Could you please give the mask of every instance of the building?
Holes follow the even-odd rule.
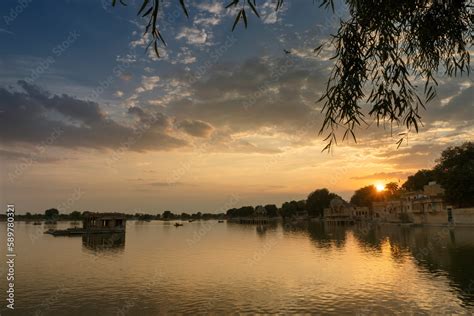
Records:
[[[373,213],[372,219],[377,221],[386,222],[397,222],[395,223],[403,222],[404,217],[403,212],[404,214],[404,203],[400,200],[386,200],[388,201],[372,202],[372,215]]]
[[[448,224],[448,212],[443,198],[444,190],[440,185],[435,182],[431,182],[423,187],[423,191],[406,192],[397,200],[390,200],[379,202],[374,202],[372,206],[374,219],[385,222],[404,223],[427,224]]]
[[[352,215],[355,221],[364,221],[371,220],[373,216],[371,210],[367,207],[352,207]]]
[[[337,224],[349,224],[354,223],[353,213],[355,209],[354,207],[345,201],[339,198],[334,198],[336,199],[331,200],[329,207],[324,209],[324,218],[326,222]]]
[[[123,214],[117,213],[94,213],[88,212],[84,214],[83,229],[88,232],[105,232],[109,233],[120,232],[125,232],[126,224],[126,218]]]
[[[82,228],[70,228],[63,230],[58,230],[52,229],[45,231],[46,234],[50,234],[54,236],[78,236],[86,234],[102,234],[125,233],[126,227],[126,218],[124,214],[116,213],[97,213],[88,212],[84,213],[83,226]]]

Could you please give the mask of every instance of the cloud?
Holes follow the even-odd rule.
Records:
[[[0,28],[0,33],[6,33],[7,34],[14,35],[14,33],[10,31],[3,28]]]
[[[183,130],[188,134],[192,136],[206,138],[210,136],[214,129],[209,123],[203,121],[197,120],[182,120],[178,125],[179,128]]]
[[[152,150],[168,150],[185,146],[187,142],[172,135],[169,130],[170,126],[170,119],[161,113],[146,113],[142,110],[136,109],[128,110],[131,114],[139,116],[140,123],[135,126],[126,126],[118,123],[103,112],[97,103],[78,99],[68,95],[53,95],[23,81],[17,82],[23,91],[12,91],[0,87],[0,132],[2,144],[9,145],[34,145],[43,144],[71,148],[83,147],[101,149],[116,149],[122,147],[126,144],[128,149],[137,151]]]
[[[32,161],[44,163],[50,163],[55,162],[61,160],[61,158],[46,156],[42,156],[38,154],[32,153],[25,153],[16,151],[12,151],[3,149],[0,149],[0,158],[6,161],[23,161],[27,162]]]
[[[222,4],[223,3],[215,2],[199,2],[201,3],[197,3],[196,6],[197,8],[208,13],[219,15],[224,12],[224,8]]]
[[[136,89],[137,94],[138,93],[141,93],[146,91],[150,91],[157,87],[160,80],[160,77],[158,76],[142,76],[142,79],[141,86]]]
[[[249,60],[239,65],[217,65],[209,69],[204,78],[195,81],[188,79],[193,77],[172,76],[164,81],[177,83],[169,89],[172,96],[166,104],[160,104],[166,107],[169,114],[180,120],[190,119],[204,121],[221,131],[225,131],[229,134],[245,132],[255,132],[272,129],[274,133],[282,133],[291,138],[304,138],[315,139],[315,130],[320,127],[316,124],[306,131],[309,122],[319,121],[320,109],[316,106],[315,101],[320,95],[324,86],[324,78],[323,71],[316,67],[302,66],[297,63],[288,63],[288,59],[277,59],[270,63],[262,58]],[[186,96],[173,94],[175,90],[186,91]]]
[[[185,40],[187,44],[194,45],[205,45],[209,38],[209,34],[203,29],[198,29],[186,27],[183,27],[176,37],[177,40],[183,39]]]
[[[362,176],[351,177],[351,179],[356,180],[369,180],[388,179],[396,179],[396,178],[400,179],[404,179],[408,177],[409,175],[413,174],[412,172],[396,171],[392,172],[380,172],[366,175]]]

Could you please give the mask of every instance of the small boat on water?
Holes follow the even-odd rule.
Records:
[[[38,221],[36,221],[32,224],[35,225],[41,225],[42,223]]]
[[[218,220],[218,223],[223,223],[225,221],[223,220]]]
[[[174,226],[176,227],[183,226],[183,224],[181,223],[175,223]]]
[[[195,220],[191,219],[189,220],[187,221],[189,222],[193,222]]]
[[[85,234],[86,232],[87,231],[82,228],[67,228],[69,229],[62,230],[58,230],[50,229],[44,232],[45,234],[49,234],[55,236],[79,236]]]

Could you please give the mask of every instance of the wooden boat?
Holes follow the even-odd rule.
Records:
[[[176,227],[183,226],[183,224],[179,223],[175,223],[174,226]]]
[[[223,223],[225,221],[223,220],[218,220],[218,223]]]

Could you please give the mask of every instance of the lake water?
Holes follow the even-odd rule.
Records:
[[[281,313],[320,313],[327,314],[356,313],[360,315],[406,313],[474,313],[474,228],[404,227],[393,225],[376,225],[337,227],[316,223],[299,223],[261,227],[211,221],[186,223],[181,227],[174,227],[172,223],[159,221],[145,222],[128,221],[126,236],[58,237],[41,234],[47,227],[17,221],[16,234],[15,314],[5,310],[6,302],[2,296],[1,315],[155,315],[159,313]],[[1,293],[6,294],[5,264],[1,263]],[[69,222],[58,223],[57,228],[71,227]],[[5,259],[5,245],[3,236],[0,248]],[[5,237],[5,223],[0,223],[1,233]]]

